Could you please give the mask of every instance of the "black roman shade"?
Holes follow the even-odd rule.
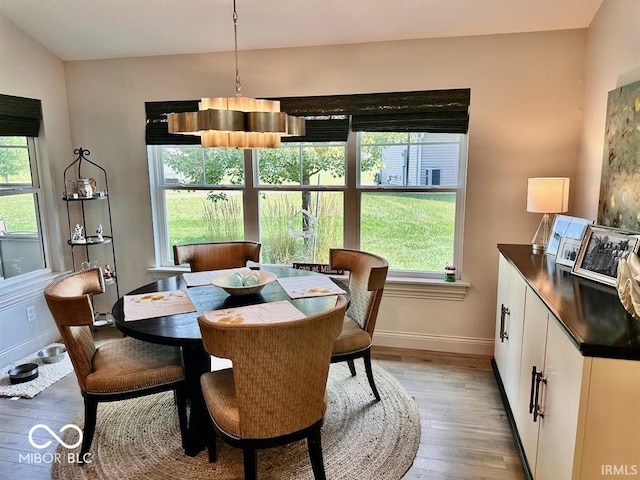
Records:
[[[356,131],[455,133],[466,133],[468,129],[468,114],[470,102],[470,89],[439,90],[323,96],[280,98],[282,110],[289,114],[302,116],[317,115],[342,115],[351,117],[351,130]]]
[[[282,142],[317,142],[346,141],[350,129],[354,131],[456,133],[464,133],[468,131],[470,97],[470,89],[458,89],[362,94],[271,98],[281,102],[281,111],[294,116],[302,116],[306,118],[306,134],[302,137],[282,137]],[[146,144],[199,144],[199,136],[168,134],[166,119],[167,113],[194,111],[198,110],[198,100],[187,101],[146,102],[147,123],[146,128]]]
[[[0,136],[18,136],[37,137],[39,134],[41,117],[41,100],[0,94]]]
[[[174,113],[189,112],[198,111],[199,100],[187,100],[183,101],[145,102],[146,119],[145,138],[147,145],[200,145],[200,136],[194,135],[172,134],[168,132],[167,113]]]

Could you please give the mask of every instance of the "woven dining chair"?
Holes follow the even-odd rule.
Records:
[[[183,448],[186,443],[186,394],[185,377],[179,348],[143,342],[129,337],[109,341],[96,348],[91,330],[94,318],[94,312],[90,295],[104,293],[105,286],[101,268],[93,268],[86,271],[71,273],[51,283],[44,291],[45,298],[71,360],[84,401],[85,419],[80,457],[83,461],[90,449],[96,425],[98,403],[122,400],[173,390],[177,408]]]
[[[216,461],[216,436],[234,447],[243,448],[244,479],[257,479],[257,450],[287,444],[306,438],[311,465],[316,479],[325,479],[320,432],[326,407],[326,388],[332,345],[339,333],[346,306],[346,299],[339,295],[335,307],[320,314],[298,320],[264,324],[223,324],[208,320],[204,315],[198,318],[205,348],[210,354],[232,360],[232,368],[206,373],[201,377],[201,386],[212,426],[209,444],[209,460]]]
[[[217,242],[175,245],[173,246],[174,260],[174,265],[189,264],[192,272],[207,271],[212,270],[243,267],[246,266],[247,261],[260,262],[260,256],[261,244],[256,242],[242,241],[235,241],[231,242]]]
[[[366,374],[376,401],[381,399],[375,383],[371,363],[371,344],[389,265],[387,260],[377,255],[361,251],[344,249],[330,249],[330,268],[341,269],[349,272],[349,289],[351,294],[349,307],[344,318],[341,332],[334,344],[331,359],[332,363],[347,361],[352,376],[356,375],[354,359],[363,358]]]

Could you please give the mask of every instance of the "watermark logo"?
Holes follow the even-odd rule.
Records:
[[[51,445],[52,441],[48,440],[42,444],[38,444],[33,437],[34,432],[39,429],[43,429],[49,433],[59,444],[68,449],[74,449],[82,443],[83,433],[81,429],[76,424],[67,424],[60,429],[61,433],[69,429],[75,430],[78,434],[78,439],[76,443],[70,444],[65,443],[50,427],[44,424],[37,424],[30,429],[28,438],[30,443],[34,448],[41,449],[46,448]]]
[[[638,465],[622,464],[618,465],[612,464],[602,464],[601,467],[601,475],[614,476],[636,476],[639,472]]]
[[[55,432],[47,424],[36,424],[29,430],[28,439],[31,446],[37,449],[43,449],[49,447],[55,440],[58,444],[67,449],[73,449],[77,447],[82,443],[83,437],[83,432],[77,425],[73,424],[64,425],[59,431],[60,434],[70,429],[74,431],[78,434],[78,438],[76,442],[72,443],[67,443]],[[54,463],[91,463],[91,453],[86,453],[81,457],[79,453],[69,452],[65,454],[58,452],[52,453],[28,452],[19,454],[19,463],[49,464]],[[54,440],[43,440],[38,438],[34,438],[34,433],[40,430],[45,430]]]

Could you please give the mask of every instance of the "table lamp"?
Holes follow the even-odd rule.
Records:
[[[532,245],[533,253],[544,253],[547,246],[551,230],[550,213],[560,213],[568,211],[569,184],[570,178],[552,177],[537,177],[528,179],[527,204],[527,211],[534,213],[542,213],[543,217],[531,241]]]

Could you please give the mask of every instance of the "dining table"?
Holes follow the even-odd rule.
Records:
[[[200,377],[211,370],[211,356],[205,351],[197,318],[207,312],[261,304],[288,301],[307,317],[332,309],[336,303],[336,295],[306,296],[299,298],[292,298],[276,280],[268,284],[258,293],[247,295],[231,295],[221,288],[208,281],[216,275],[216,271],[210,272],[198,272],[198,278],[206,280],[195,285],[187,280],[189,273],[176,275],[155,281],[135,289],[117,300],[112,309],[114,324],[123,334],[142,341],[180,347],[184,366],[187,395],[190,407],[188,418],[187,437],[184,441],[186,455],[195,456],[207,445],[208,424],[207,413],[200,385]],[[160,292],[186,292],[193,304],[194,310],[185,313],[161,314],[146,318],[133,319],[125,317],[125,301],[134,297],[158,294]],[[318,281],[328,278],[343,291],[348,301],[350,296],[349,288],[343,280],[318,273],[286,266],[261,265],[250,269],[272,272],[280,279],[296,277],[307,284],[314,279],[307,277],[316,275]]]

